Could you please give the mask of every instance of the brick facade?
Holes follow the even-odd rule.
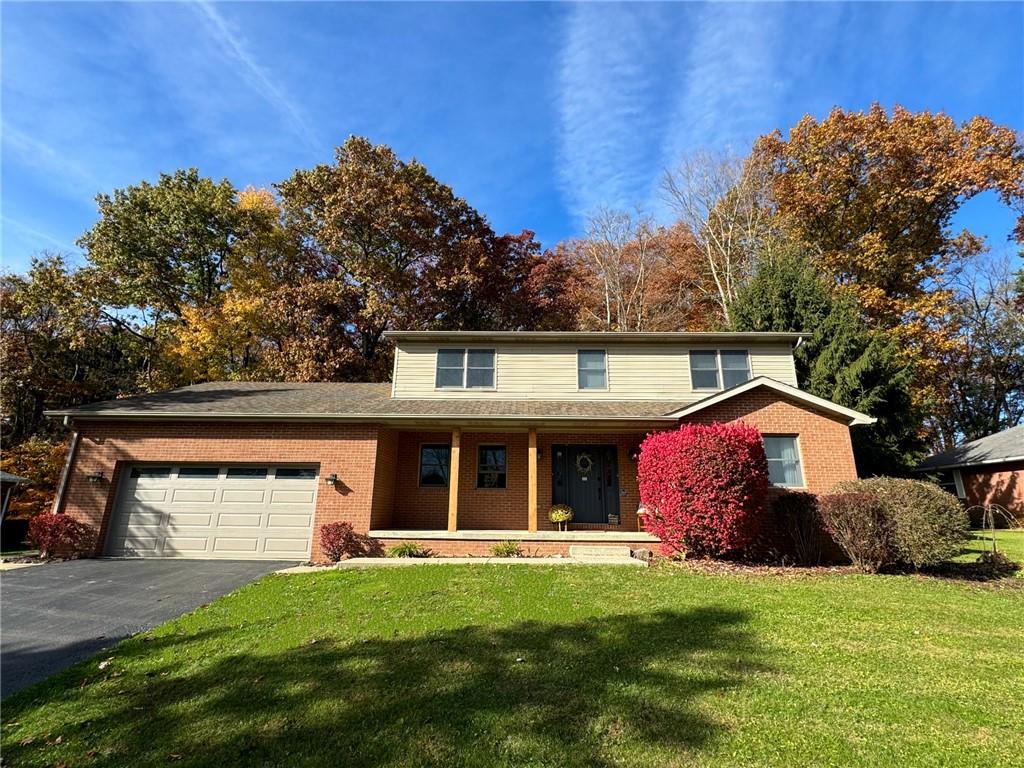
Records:
[[[145,422],[83,421],[78,424],[80,439],[62,509],[99,530],[101,549],[123,466],[132,462],[272,463],[318,464],[322,477],[334,472],[340,480],[335,488],[321,483],[317,490],[312,558],[321,559],[316,528],[329,521],[349,521],[358,532],[383,529],[434,530],[447,528],[448,488],[419,488],[419,450],[422,443],[451,444],[451,431],[427,432],[402,431],[370,424]],[[527,432],[462,432],[459,477],[458,527],[463,530],[525,530],[527,526]],[[856,477],[848,426],[830,415],[764,390],[752,390],[692,416],[690,422],[745,421],[767,434],[798,435],[806,489],[820,494],[839,481]],[[540,530],[551,530],[546,513],[551,504],[551,468],[553,444],[615,444],[618,456],[621,524],[614,526],[577,526],[622,531],[639,531],[636,512],[639,504],[635,462],[630,455],[646,437],[641,431],[615,434],[539,432],[538,437],[538,518]],[[478,446],[497,443],[507,447],[507,488],[477,489]],[[423,544],[441,554],[486,554],[493,542],[434,541]],[[528,548],[542,554],[567,553],[567,542],[533,542]],[[106,478],[101,484],[90,484],[86,476],[99,470]]]

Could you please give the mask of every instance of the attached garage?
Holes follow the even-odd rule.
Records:
[[[109,528],[106,551],[111,556],[246,559],[306,559],[310,558],[316,499],[318,470],[310,466],[196,465],[135,464],[124,468]]]

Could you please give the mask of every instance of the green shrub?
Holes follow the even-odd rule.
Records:
[[[898,478],[879,477],[841,483],[833,490],[841,492],[860,492],[873,494],[884,507],[891,534],[890,545],[895,562],[911,565],[917,568],[942,562],[958,554],[969,534],[968,514],[954,496],[929,482]]]
[[[387,554],[388,557],[416,558],[421,557],[427,557],[429,553],[420,547],[416,542],[409,541],[400,543],[388,549]]]
[[[821,497],[818,503],[819,514],[825,528],[855,566],[870,572],[876,572],[883,566],[893,561],[892,537],[886,507],[874,494],[861,491],[840,493]]]
[[[521,549],[519,541],[507,540],[495,544],[490,549],[491,555],[495,557],[522,557],[523,553]]]
[[[821,525],[816,496],[812,493],[788,491],[779,495],[773,502],[773,509],[778,520],[779,526],[789,539],[797,564],[807,566],[819,565],[822,558],[822,538]]]

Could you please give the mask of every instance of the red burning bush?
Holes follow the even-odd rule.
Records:
[[[645,508],[645,529],[659,537],[664,555],[684,553],[719,556],[740,554],[753,540],[766,509],[766,494],[769,486],[767,462],[760,432],[747,424],[715,424],[708,425],[684,425],[677,431],[652,434],[642,443],[638,471],[641,501]]]
[[[334,562],[364,554],[364,538],[355,533],[352,525],[346,522],[332,522],[320,526],[320,541],[323,552],[330,562]]]
[[[46,559],[55,555],[88,553],[94,545],[94,532],[92,528],[64,514],[41,513],[34,516],[29,522],[27,538],[30,543],[40,550],[40,556]]]

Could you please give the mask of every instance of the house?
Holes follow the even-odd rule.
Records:
[[[566,553],[571,542],[613,541],[648,547],[655,541],[638,518],[637,454],[645,434],[687,422],[746,421],[764,432],[773,483],[819,493],[856,476],[849,429],[875,420],[798,389],[792,351],[801,335],[784,333],[401,332],[389,332],[386,337],[396,347],[391,384],[214,382],[55,412],[74,429],[67,474],[56,506],[99,530],[98,552],[127,556],[266,558],[320,558],[317,527],[331,521],[345,521],[386,545],[415,540],[439,554],[484,554],[496,540],[517,539],[534,553]],[[559,532],[546,518],[553,503],[569,503],[576,512],[569,531]]]
[[[917,471],[935,475],[940,485],[958,497],[969,508],[981,505],[998,504],[1006,509],[1024,525],[1024,425],[1020,425],[995,434],[966,443],[949,451],[928,457],[918,466]],[[976,524],[980,522],[980,512],[972,515],[972,522]]]

